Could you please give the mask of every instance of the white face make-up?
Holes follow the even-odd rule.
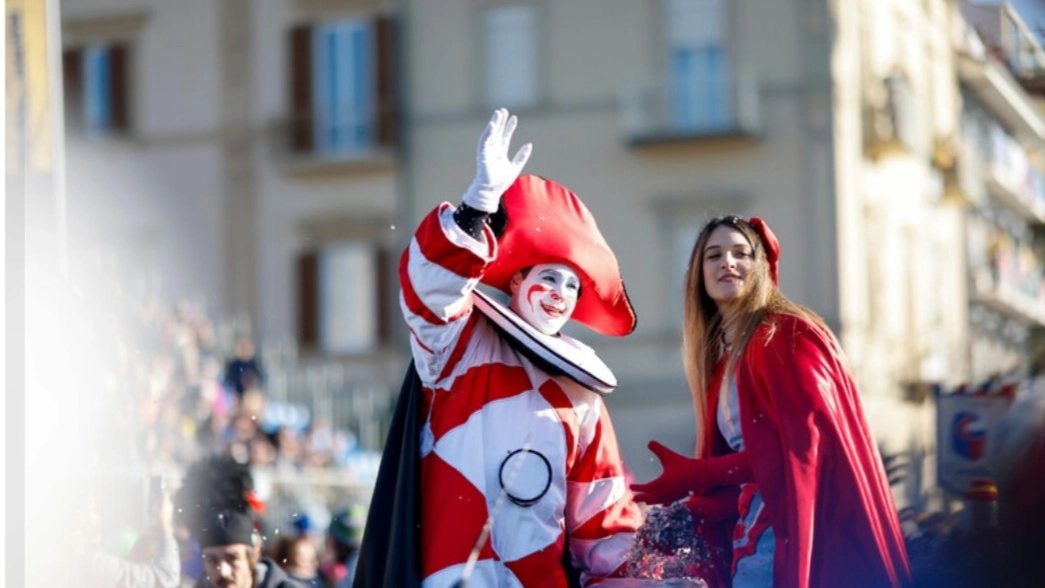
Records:
[[[539,264],[532,267],[528,274],[520,280],[513,278],[512,289],[511,309],[542,334],[554,335],[559,332],[572,315],[576,306],[580,288],[580,281],[577,273],[568,266],[560,264]]]

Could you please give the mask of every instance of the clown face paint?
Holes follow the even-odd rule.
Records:
[[[546,335],[556,335],[570,318],[575,308],[580,288],[579,276],[570,267],[560,264],[539,264],[533,266],[524,279],[521,274],[516,274],[511,283],[512,295],[510,308],[537,330]]]

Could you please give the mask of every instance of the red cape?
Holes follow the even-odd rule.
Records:
[[[736,370],[743,439],[775,536],[774,586],[792,588],[845,586],[874,588],[911,585],[912,580],[897,514],[882,460],[866,421],[856,385],[830,336],[808,321],[789,315],[774,315],[761,325],[750,341]],[[709,390],[707,417],[704,424],[706,455],[716,455],[728,451],[716,427],[718,386]]]

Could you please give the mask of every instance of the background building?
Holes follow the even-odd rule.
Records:
[[[946,0],[761,3],[754,0],[520,0],[222,2],[158,3],[141,0],[80,0],[62,3],[68,144],[69,218],[76,252],[107,258],[145,292],[194,297],[227,321],[227,332],[249,331],[273,371],[268,390],[274,398],[300,402],[355,427],[383,418],[408,356],[396,298],[397,257],[423,213],[442,200],[457,201],[472,178],[475,140],[494,107],[507,106],[522,120],[515,142],[536,144],[527,171],[559,181],[582,195],[617,254],[640,323],[634,335],[618,340],[577,329],[617,373],[621,386],[608,400],[626,458],[640,480],[658,472],[644,445],[653,436],[684,452],[695,442],[692,413],[679,357],[683,273],[697,232],[709,217],[727,213],[763,216],[782,241],[781,288],[823,316],[845,345],[882,450],[908,456],[907,482],[896,489],[899,503],[921,505],[935,498],[933,384],[954,386],[1027,370],[1035,330],[1045,324],[1039,227],[1045,219],[1039,159],[1045,131],[1039,104],[1042,57],[1036,34],[1010,6],[986,8]],[[380,427],[370,427],[362,442],[380,444]]]

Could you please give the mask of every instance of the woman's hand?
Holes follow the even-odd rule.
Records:
[[[664,504],[676,501],[690,494],[701,494],[714,488],[754,481],[750,463],[745,452],[739,452],[720,457],[700,459],[689,458],[675,452],[656,441],[650,441],[648,447],[660,460],[663,470],[662,474],[652,481],[642,484],[633,484],[629,487],[635,494],[635,500],[649,504]]]

